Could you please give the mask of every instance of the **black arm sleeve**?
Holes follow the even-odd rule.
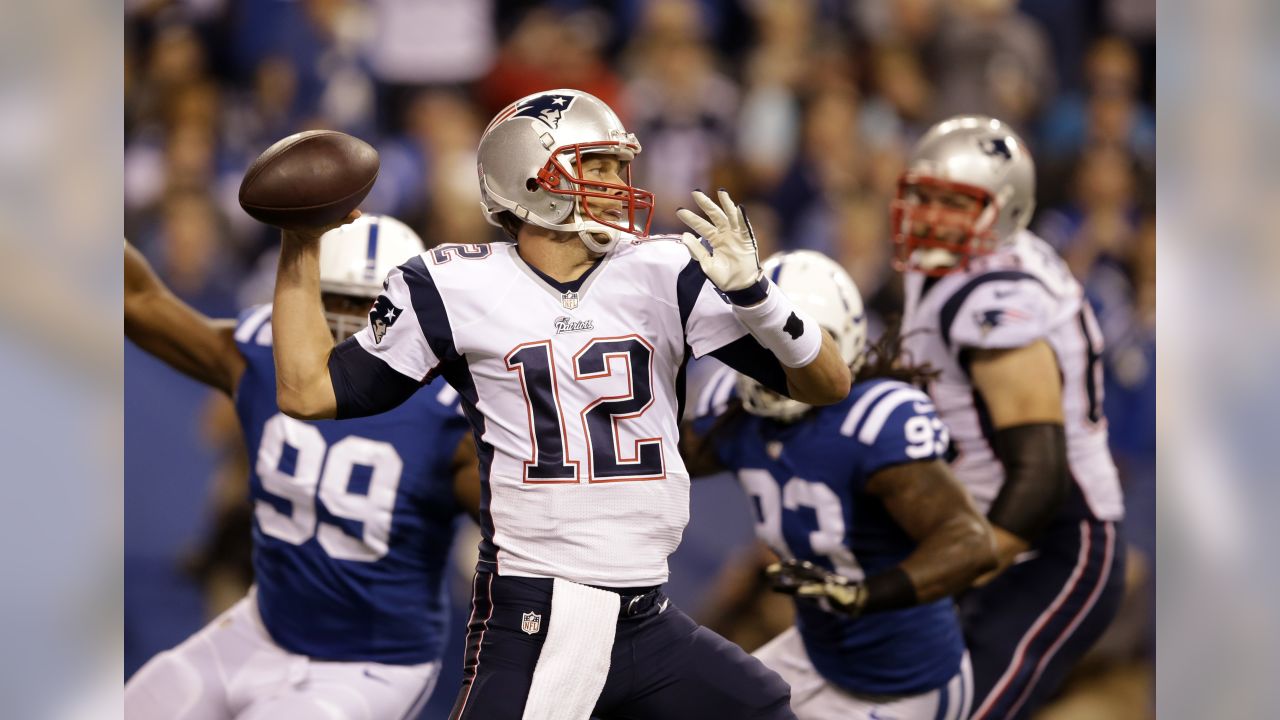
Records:
[[[765,387],[786,397],[790,397],[785,368],[770,351],[763,347],[750,333],[714,351],[709,354],[735,370],[756,380]]]
[[[1027,541],[1033,541],[1048,525],[1068,494],[1070,480],[1066,456],[1065,428],[1059,423],[1033,423],[996,430],[991,437],[992,450],[1005,468],[1005,481],[987,515],[991,522]]]
[[[421,382],[400,373],[389,366],[385,361],[370,354],[361,347],[353,336],[336,346],[329,355],[328,368],[336,400],[336,419],[344,419],[373,415],[388,411],[400,405],[422,386]]]
[[[920,604],[917,591],[909,575],[898,564],[872,576],[865,581],[866,597],[862,610],[863,614],[908,608]]]

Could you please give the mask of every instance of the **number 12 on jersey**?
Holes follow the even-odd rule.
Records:
[[[653,403],[652,380],[652,346],[637,334],[618,337],[590,339],[572,358],[573,382],[584,382],[613,376],[618,369],[617,362],[628,381],[628,393],[598,397],[577,412],[587,444],[588,481],[593,483],[660,479],[666,477],[661,437],[635,439],[630,457],[623,457],[618,422],[643,415]],[[550,339],[520,344],[506,356],[507,370],[518,373],[528,412],[531,441],[531,458],[524,463],[524,481],[531,483],[580,483],[582,458],[571,457],[569,453],[564,411]]]

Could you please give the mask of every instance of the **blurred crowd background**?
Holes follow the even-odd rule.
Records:
[[[889,262],[888,206],[910,145],[934,122],[955,113],[987,113],[1011,122],[1031,145],[1038,171],[1038,208],[1031,227],[1061,250],[1084,285],[1106,335],[1106,403],[1112,446],[1127,488],[1135,609],[1122,617],[1103,664],[1141,663],[1153,654],[1155,520],[1155,0],[314,0],[125,0],[124,231],[177,293],[210,315],[224,317],[269,298],[278,236],[240,211],[235,196],[244,170],[263,149],[286,134],[317,127],[343,130],[369,140],[381,152],[382,175],[363,209],[393,215],[412,225],[428,244],[500,239],[479,211],[474,153],[484,123],[508,102],[537,90],[571,86],[597,95],[615,108],[643,145],[632,177],[658,197],[653,232],[681,231],[673,213],[695,188],[724,187],[746,205],[767,254],[775,249],[810,248],[826,252],[851,272],[880,327],[901,307],[900,283]],[[217,605],[243,591],[244,568],[219,566],[215,558],[242,556],[248,539],[243,480],[246,467],[231,407],[129,347],[126,351],[125,672],[194,631]],[[729,479],[694,486],[693,522],[672,565],[674,597],[690,611],[716,612],[714,578],[750,545],[750,525]],[[437,694],[451,701],[453,685],[443,677]]]

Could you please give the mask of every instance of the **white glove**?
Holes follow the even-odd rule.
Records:
[[[740,206],[734,204],[727,192],[719,190],[720,207],[699,190],[691,194],[711,222],[688,209],[680,208],[676,214],[679,219],[709,242],[712,248],[710,253],[695,234],[685,232],[681,239],[692,257],[699,262],[704,272],[714,285],[723,292],[742,290],[758,283],[763,274],[759,261],[754,233]]]

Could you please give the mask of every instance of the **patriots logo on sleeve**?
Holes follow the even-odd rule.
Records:
[[[1013,309],[1002,308],[975,312],[975,321],[981,330],[984,336],[997,327],[1011,323],[1029,320],[1031,316],[1027,314]]]
[[[375,343],[380,343],[387,331],[396,321],[403,311],[394,305],[386,295],[379,295],[376,299],[373,306],[369,312],[370,325],[374,335]]]
[[[534,97],[519,105],[512,117],[530,117],[538,120],[555,130],[564,113],[574,102],[575,97],[569,95],[547,94]]]

